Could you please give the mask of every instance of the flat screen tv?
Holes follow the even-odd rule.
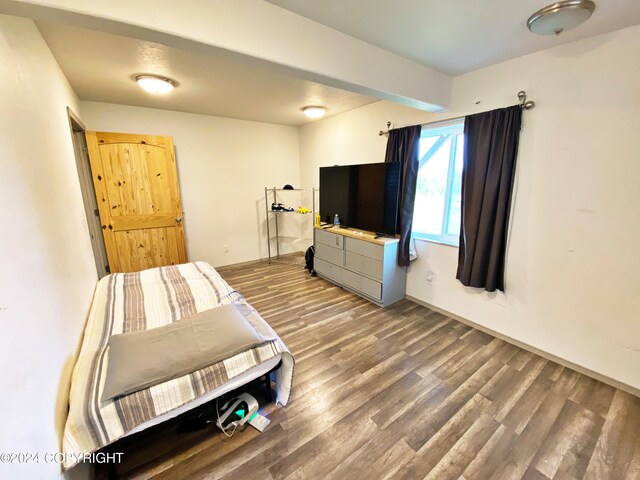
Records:
[[[334,216],[338,213],[342,227],[349,227],[386,235],[395,235],[399,208],[400,174],[400,163],[375,163],[371,164],[325,167],[320,168],[320,213],[322,222],[333,223]]]

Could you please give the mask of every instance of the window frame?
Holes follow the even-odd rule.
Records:
[[[423,126],[421,132],[421,139],[436,136],[441,136],[446,135],[451,137],[451,143],[448,166],[441,229],[441,234],[429,234],[421,232],[413,231],[412,234],[416,239],[424,240],[451,246],[459,247],[459,234],[455,235],[447,233],[447,229],[450,217],[451,199],[451,195],[453,187],[455,170],[455,163],[458,146],[458,135],[464,134],[464,120],[459,119],[452,121],[446,121],[428,126]],[[429,152],[426,152],[424,156],[419,159],[418,172],[425,162],[425,158]],[[429,157],[432,158],[434,153]]]

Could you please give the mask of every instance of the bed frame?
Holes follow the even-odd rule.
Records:
[[[181,426],[187,422],[199,417],[208,420],[215,418],[216,398],[207,402],[166,421],[139,432],[132,434],[104,447],[99,451],[107,454],[122,453],[126,462],[127,450],[135,451],[135,446],[141,443],[147,444],[169,436],[186,437],[195,430],[180,432]],[[255,396],[261,406],[273,403],[272,375],[282,366],[280,362],[268,372],[224,394],[217,398],[234,397],[247,390]],[[118,464],[112,463],[96,465],[95,480],[115,480],[119,478],[118,469]],[[213,431],[205,425],[202,430],[208,437]]]

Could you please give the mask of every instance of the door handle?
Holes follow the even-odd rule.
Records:
[[[179,216],[175,218],[176,222],[180,223],[182,221],[182,217]]]

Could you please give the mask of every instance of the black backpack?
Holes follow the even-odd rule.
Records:
[[[305,255],[305,267],[309,272],[311,275],[315,276],[316,274],[314,268],[314,263],[315,247],[312,245],[306,250]]]

